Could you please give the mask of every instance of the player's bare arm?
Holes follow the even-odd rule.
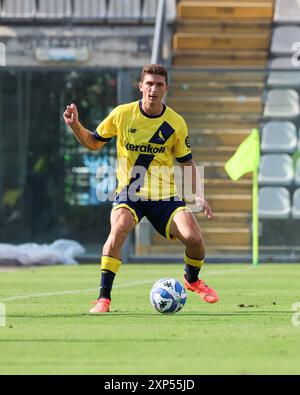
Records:
[[[72,104],[67,106],[65,111],[63,114],[64,119],[66,123],[72,130],[75,136],[79,143],[90,150],[98,150],[102,148],[107,142],[102,142],[97,140],[91,131],[87,129],[79,122],[78,115],[78,111],[76,105],[72,103]]]
[[[201,186],[201,182],[199,172],[195,162],[194,159],[192,159],[185,162],[179,164],[183,167],[188,166],[192,168],[192,190],[194,194],[195,192],[195,202],[197,206],[202,207],[204,212],[208,219],[212,220],[213,218],[213,214],[211,209],[208,203],[204,198],[204,194],[200,186]]]

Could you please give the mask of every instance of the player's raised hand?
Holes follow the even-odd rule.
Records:
[[[74,125],[76,125],[78,122],[78,113],[76,105],[72,103],[72,104],[67,106],[66,109],[63,114],[64,119],[67,125],[71,127]]]
[[[213,218],[213,214],[211,209],[208,203],[204,198],[200,196],[196,196],[195,201],[197,206],[202,208],[204,213],[207,217],[208,219],[212,220]]]
[[[204,200],[203,209],[204,212],[208,219],[212,220],[213,218],[213,214],[211,209],[209,205],[206,200]]]

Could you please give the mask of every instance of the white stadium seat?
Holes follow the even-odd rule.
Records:
[[[37,14],[37,18],[52,19],[66,18],[71,16],[72,9],[71,6],[71,0],[39,0],[39,6]]]
[[[264,187],[259,189],[258,204],[258,212],[259,218],[272,219],[285,219],[289,218],[291,211],[290,197],[289,192],[286,188],[282,187]]]
[[[141,17],[141,0],[110,0],[109,3],[108,12],[107,17],[110,22],[138,22]]]
[[[278,23],[300,23],[300,0],[276,0],[274,14],[274,21]]]
[[[154,22],[156,17],[158,2],[160,0],[144,0],[142,14],[142,20],[145,22]],[[176,20],[176,0],[166,0],[166,17],[168,22],[172,22]]]
[[[74,4],[73,17],[77,19],[87,19],[104,20],[106,17],[107,11],[106,0],[74,0]]]
[[[298,117],[300,113],[299,102],[299,97],[298,93],[294,90],[290,89],[273,89],[268,91],[264,111],[264,117],[281,118],[293,118]]]
[[[300,42],[300,27],[296,26],[282,26],[274,28],[273,35],[271,45],[271,53],[279,55],[291,55],[295,52],[294,45],[295,43]]]
[[[271,70],[269,73],[267,83],[269,86],[280,87],[293,87],[297,88],[300,87],[300,68],[294,66],[292,60],[292,56],[288,57],[282,57],[276,58],[271,61],[269,65],[270,69],[276,69],[276,71]]]
[[[297,130],[295,124],[289,121],[270,121],[265,124],[262,129],[261,148],[262,152],[283,152],[290,153],[294,152],[297,148],[298,142],[297,134]]]
[[[274,185],[287,186],[292,184],[294,178],[294,174],[293,163],[292,159],[289,155],[285,154],[268,154],[262,156],[260,164],[258,179],[260,185]]]
[[[296,185],[300,185],[300,159],[299,157],[296,163],[295,170],[295,178],[294,180]]]
[[[1,16],[4,18],[33,18],[35,14],[36,10],[36,4],[35,0],[4,0],[2,7],[2,11]]]
[[[296,189],[293,195],[292,212],[292,217],[295,219],[300,219],[300,188]]]

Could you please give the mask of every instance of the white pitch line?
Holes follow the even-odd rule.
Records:
[[[32,298],[49,297],[54,296],[69,295],[82,293],[89,292],[96,292],[100,289],[98,288],[89,288],[91,289],[77,290],[70,290],[53,292],[41,293],[32,294],[26,295],[22,295],[11,297],[5,299],[1,299],[0,303],[1,302],[5,302],[9,301],[22,300]],[[151,283],[157,281],[155,280],[148,280],[146,281],[134,282],[126,283],[118,285],[115,285],[114,288],[120,288],[146,284]]]
[[[22,295],[6,298],[7,299],[2,299],[1,302],[4,302],[18,300],[22,300],[32,298],[48,297],[55,296],[65,295],[72,294],[76,294],[84,292],[91,292],[96,290],[96,288],[92,288],[94,289],[78,290],[60,291],[56,292],[40,293],[26,295]]]
[[[32,298],[48,297],[55,296],[71,295],[75,294],[93,292],[97,292],[99,288],[89,288],[91,289],[77,290],[71,290],[42,293],[31,294],[27,295],[22,295],[10,297],[5,299],[1,299],[0,302],[6,302],[11,301],[22,300]],[[124,288],[138,285],[151,284],[158,280],[153,278],[152,280],[148,280],[132,282],[125,283],[114,286],[114,288]],[[225,274],[230,273],[245,272],[247,268],[249,270],[253,269],[248,267],[241,269],[226,270],[220,271],[211,271],[205,274],[205,277]]]

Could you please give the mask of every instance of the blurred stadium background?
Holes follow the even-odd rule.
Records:
[[[158,1],[154,0],[0,0],[0,36],[2,58],[0,76],[0,243],[20,244],[26,242],[49,243],[61,238],[76,240],[84,245],[87,253],[80,258],[84,262],[98,262],[100,249],[108,234],[111,203],[96,200],[96,187],[107,191],[111,186],[110,179],[96,180],[97,166],[115,163],[115,142],[110,142],[101,152],[93,153],[80,146],[65,126],[62,116],[65,105],[73,101],[77,104],[82,123],[92,131],[115,105],[139,98],[137,84],[141,67],[157,59],[170,69],[171,86],[166,103],[183,115],[188,123],[195,161],[205,166],[205,192],[215,214],[215,220],[209,223],[203,215],[197,214],[207,244],[207,260],[213,262],[251,261],[252,174],[236,182],[230,181],[224,170],[224,164],[255,126],[261,133],[261,163],[259,171],[259,201],[260,261],[300,261],[300,138],[299,134],[300,120],[299,96],[300,86],[300,0],[233,0],[229,1],[175,0]],[[170,243],[155,233],[147,221],[142,221],[124,247],[122,260],[129,262],[182,262],[182,245],[178,242]]]

